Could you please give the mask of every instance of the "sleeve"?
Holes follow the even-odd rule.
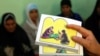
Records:
[[[40,52],[37,50],[39,50],[39,46],[35,44],[36,35],[35,30],[31,28],[26,24],[23,28],[27,34],[28,37],[30,41],[31,46],[35,53],[36,53]]]
[[[79,14],[75,13],[74,15],[75,19],[79,20],[79,21],[83,22],[83,20],[81,16]]]
[[[22,38],[24,38],[22,40],[23,44],[24,44],[31,48],[30,41],[28,36],[26,32],[23,30]]]
[[[4,47],[0,46],[0,56],[6,56],[6,53],[4,51]]]
[[[100,39],[100,34],[98,25],[98,21],[97,20],[95,21],[94,19],[90,18],[86,20],[88,21],[85,22],[85,28],[92,31],[94,35],[99,42],[100,44],[99,37]]]
[[[28,36],[24,30],[23,32],[23,36],[21,37],[23,37],[22,41],[24,48],[27,48],[25,49],[29,52],[26,52],[26,55],[29,56],[33,56],[34,55],[34,51],[31,46],[30,41],[28,37]]]
[[[29,37],[32,48],[36,54],[37,53],[39,52],[39,46],[35,44],[36,35],[34,31],[35,30],[31,31],[33,30],[29,31],[27,31],[28,37]]]
[[[27,35],[31,45],[32,46],[36,46],[35,45],[34,42],[35,44],[35,39],[36,35],[34,31],[29,28],[27,28],[27,25],[23,27],[23,28]],[[31,47],[33,48],[35,47]]]
[[[92,24],[92,19],[89,18],[89,19],[88,19],[85,21],[85,24],[84,26],[86,29],[92,30],[92,28],[94,28],[94,27],[92,27],[94,24]],[[92,25],[91,24],[92,24]]]
[[[82,26],[84,26],[84,22],[82,18],[79,14],[75,13],[74,14],[74,18],[77,20],[82,22]]]

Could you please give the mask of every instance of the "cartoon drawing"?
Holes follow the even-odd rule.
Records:
[[[66,50],[64,49],[57,49],[56,53],[66,53]]]
[[[65,27],[65,25],[71,24],[75,24],[81,26],[81,22],[77,21],[67,18],[66,18],[55,16],[42,14],[40,22],[38,29],[36,40],[36,44],[42,46],[41,48],[40,46],[40,54],[47,55],[47,54],[54,55],[65,54],[63,55],[78,54],[78,53],[81,54],[83,49],[82,48],[80,45],[71,40],[71,37],[74,36],[80,36],[81,38],[81,35],[76,31],[72,29],[68,28]]]
[[[60,42],[63,46],[63,44],[67,44],[68,46],[69,42],[69,41],[65,30],[62,30],[61,33],[59,31],[57,35],[57,33],[55,34],[53,30],[53,26],[52,26],[48,28],[47,28],[44,33],[43,32],[42,38],[47,38],[45,39],[49,38],[53,38],[57,40],[62,40]],[[57,49],[56,53],[66,53],[66,50],[62,49]]]
[[[59,43],[63,44],[67,44],[68,46],[69,42],[66,32],[64,31],[66,30],[62,30],[62,33],[59,32],[59,33],[61,36],[60,35],[61,42]],[[57,49],[56,53],[66,53],[66,50],[64,49]]]
[[[59,34],[51,34],[50,37],[51,38],[58,40],[59,38]]]
[[[52,26],[47,29],[45,31],[42,36],[42,38],[49,38],[51,34],[55,33],[53,31],[53,26]]]
[[[68,44],[69,42],[67,35],[65,31],[66,30],[62,30],[61,40],[61,44]]]
[[[44,33],[43,32],[42,38],[48,39],[49,38],[53,38],[57,40],[59,39],[59,34],[55,33],[54,34],[53,27],[52,25],[51,27],[47,28]]]

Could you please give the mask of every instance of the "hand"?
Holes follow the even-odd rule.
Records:
[[[86,48],[86,51],[87,49],[89,53],[90,51],[90,53],[95,55],[96,56],[100,56],[100,45],[99,44],[92,33],[92,32],[80,26],[74,25],[68,25],[67,27],[75,30],[81,33],[83,37],[84,37],[86,38],[81,38],[77,36],[72,37],[72,40],[78,43]]]
[[[13,49],[13,47],[9,47],[7,46],[4,50],[7,56],[13,56],[14,47]]]

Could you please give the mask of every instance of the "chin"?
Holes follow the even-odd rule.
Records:
[[[16,30],[12,30],[8,31],[8,32],[12,33]]]

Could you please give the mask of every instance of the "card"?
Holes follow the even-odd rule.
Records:
[[[50,15],[42,14],[40,20],[41,18],[40,22],[37,34],[36,41],[35,43],[38,45],[52,47],[58,50],[57,52],[59,52],[59,50],[63,50],[61,49],[65,50],[77,53],[79,52],[79,48],[82,48],[80,45],[71,40],[72,36],[77,36],[82,37],[81,34],[76,31],[72,29],[67,28],[66,26],[69,24],[73,24],[81,26],[82,23],[79,21],[68,18],[61,17],[57,16]]]
[[[39,46],[39,56],[83,56],[83,47],[79,46],[78,52],[76,53],[77,52],[73,52],[63,49],[59,50],[59,49],[46,46]],[[58,51],[59,51],[59,52],[58,53]]]

